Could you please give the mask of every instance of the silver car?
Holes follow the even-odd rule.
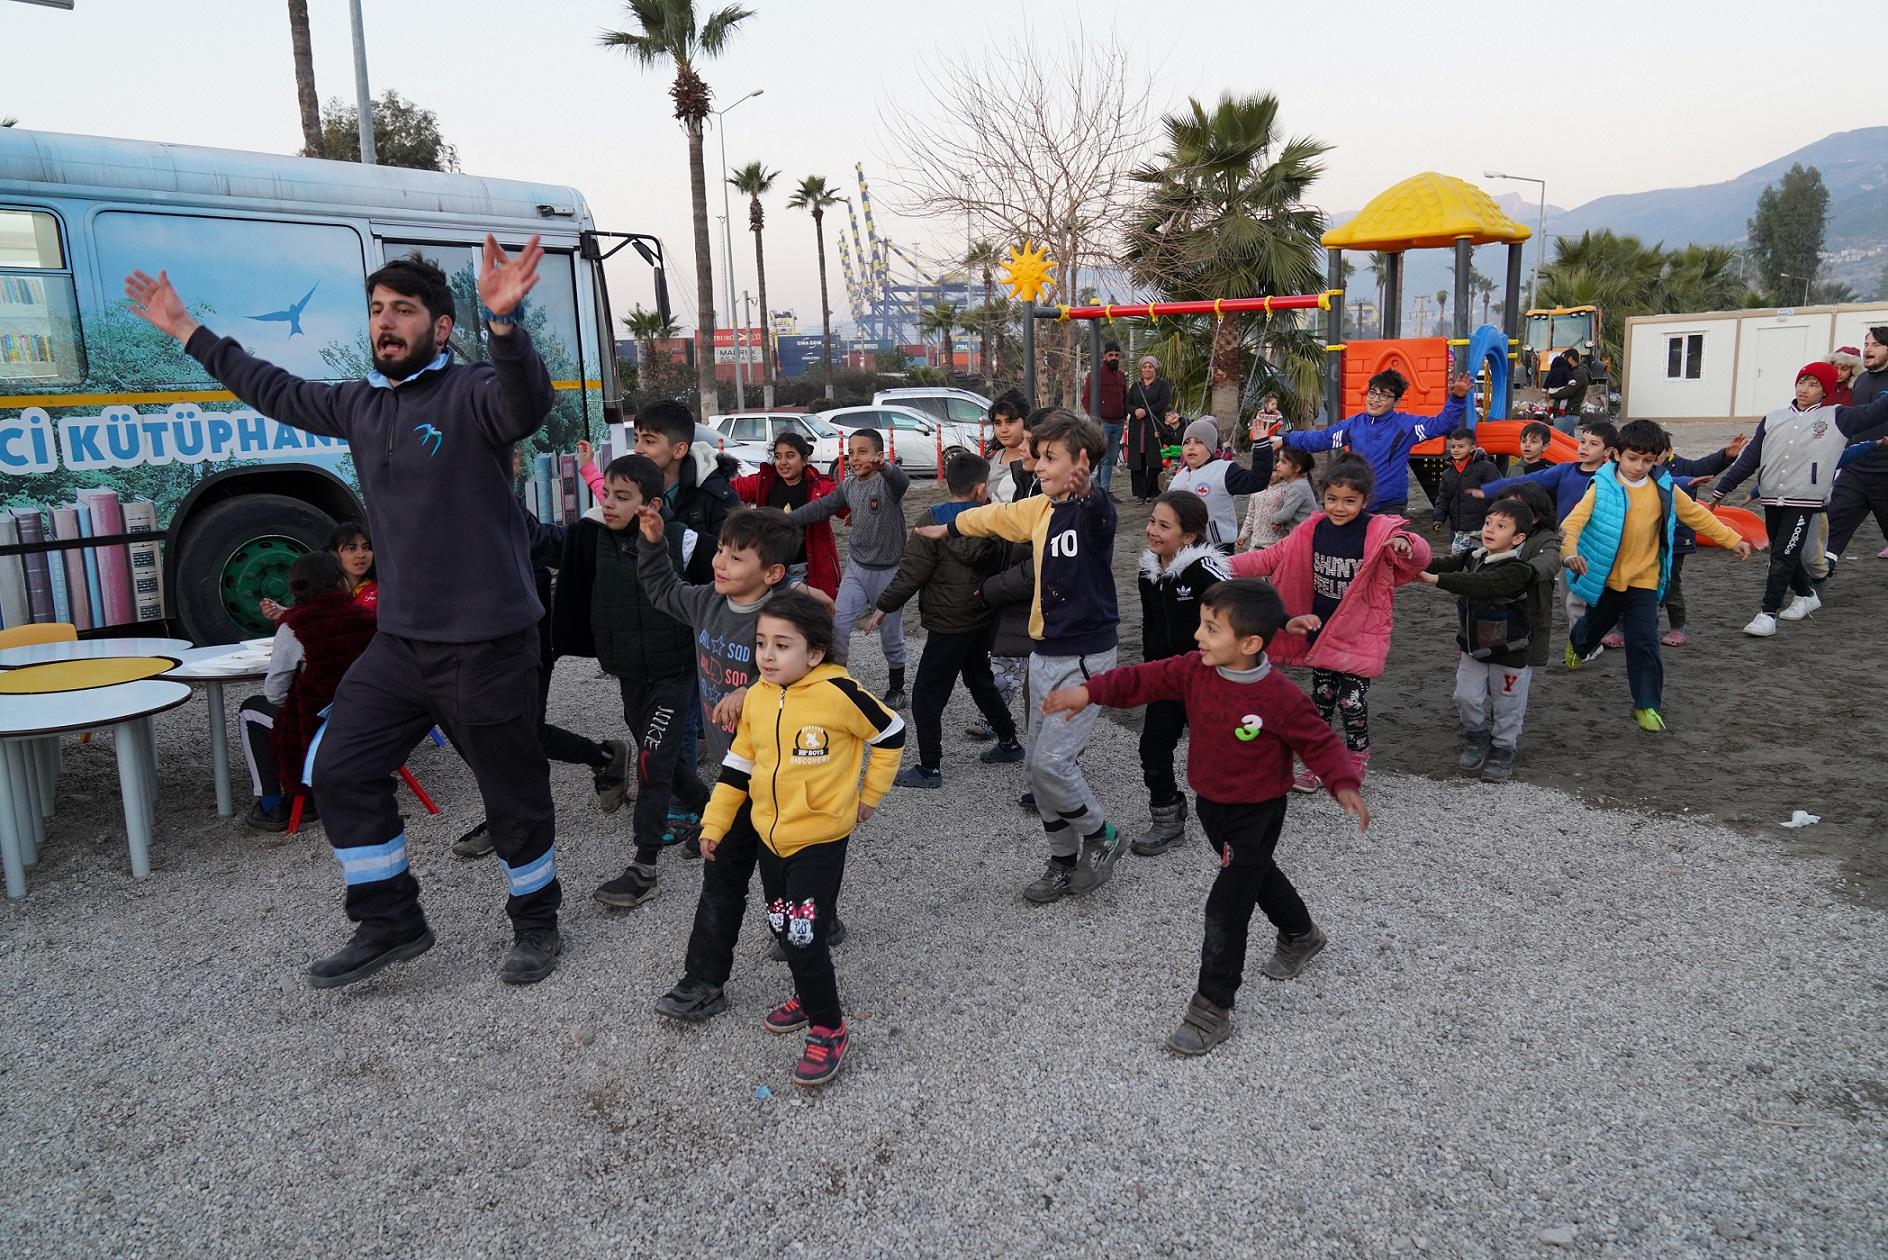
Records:
[[[910,407],[889,404],[843,408],[822,413],[820,418],[845,434],[865,428],[878,430],[899,467],[913,477],[937,476],[940,462],[960,450],[987,455],[996,448],[994,434],[987,424],[959,425],[939,422],[935,417]]]

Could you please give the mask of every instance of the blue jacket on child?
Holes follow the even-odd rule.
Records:
[[[1577,462],[1567,461],[1538,472],[1488,483],[1481,488],[1490,502],[1502,497],[1510,489],[1526,481],[1532,481],[1546,489],[1555,499],[1557,520],[1563,522],[1583,497],[1594,475],[1581,469]]]
[[[1618,464],[1609,462],[1593,475],[1591,486],[1595,497],[1591,515],[1578,540],[1577,552],[1587,563],[1584,575],[1569,575],[1569,592],[1590,605],[1598,602],[1604,592],[1621,544],[1628,507],[1627,487],[1618,479]],[[1677,520],[1673,479],[1664,468],[1655,468],[1650,474],[1659,493],[1661,510],[1660,573],[1656,593],[1661,602],[1669,581]]]
[[[1311,453],[1344,446],[1369,464],[1374,475],[1375,489],[1367,509],[1375,512],[1383,504],[1405,503],[1408,499],[1408,458],[1413,447],[1422,442],[1447,435],[1458,427],[1466,413],[1466,400],[1451,395],[1440,413],[1432,417],[1393,410],[1375,418],[1363,411],[1323,430],[1295,431],[1284,434],[1285,444]]]

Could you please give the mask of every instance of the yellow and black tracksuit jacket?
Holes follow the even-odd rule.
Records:
[[[783,859],[808,846],[841,840],[855,829],[860,802],[876,808],[892,786],[905,744],[905,725],[901,717],[864,689],[840,665],[823,663],[786,689],[761,679],[752,684],[744,703],[738,728],[702,822],[702,838],[718,843],[726,835],[744,798],[752,801],[752,823],[764,844]],[[870,752],[862,789],[859,767]]]

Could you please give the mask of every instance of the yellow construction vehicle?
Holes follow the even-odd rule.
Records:
[[[1601,308],[1589,304],[1569,307],[1537,308],[1526,311],[1522,338],[1520,383],[1537,388],[1541,386],[1554,359],[1566,349],[1579,349],[1584,357],[1600,359],[1592,374],[1597,380],[1610,366],[1605,360],[1601,346],[1603,315]]]

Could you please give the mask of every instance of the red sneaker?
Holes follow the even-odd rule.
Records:
[[[849,1033],[843,1020],[837,1029],[814,1026],[809,1029],[803,1056],[795,1068],[793,1078],[795,1085],[811,1088],[821,1085],[836,1075],[842,1065],[849,1040]]]
[[[797,1031],[808,1026],[809,1021],[797,998],[793,997],[767,1012],[763,1020],[764,1027],[771,1032],[784,1034]]]

